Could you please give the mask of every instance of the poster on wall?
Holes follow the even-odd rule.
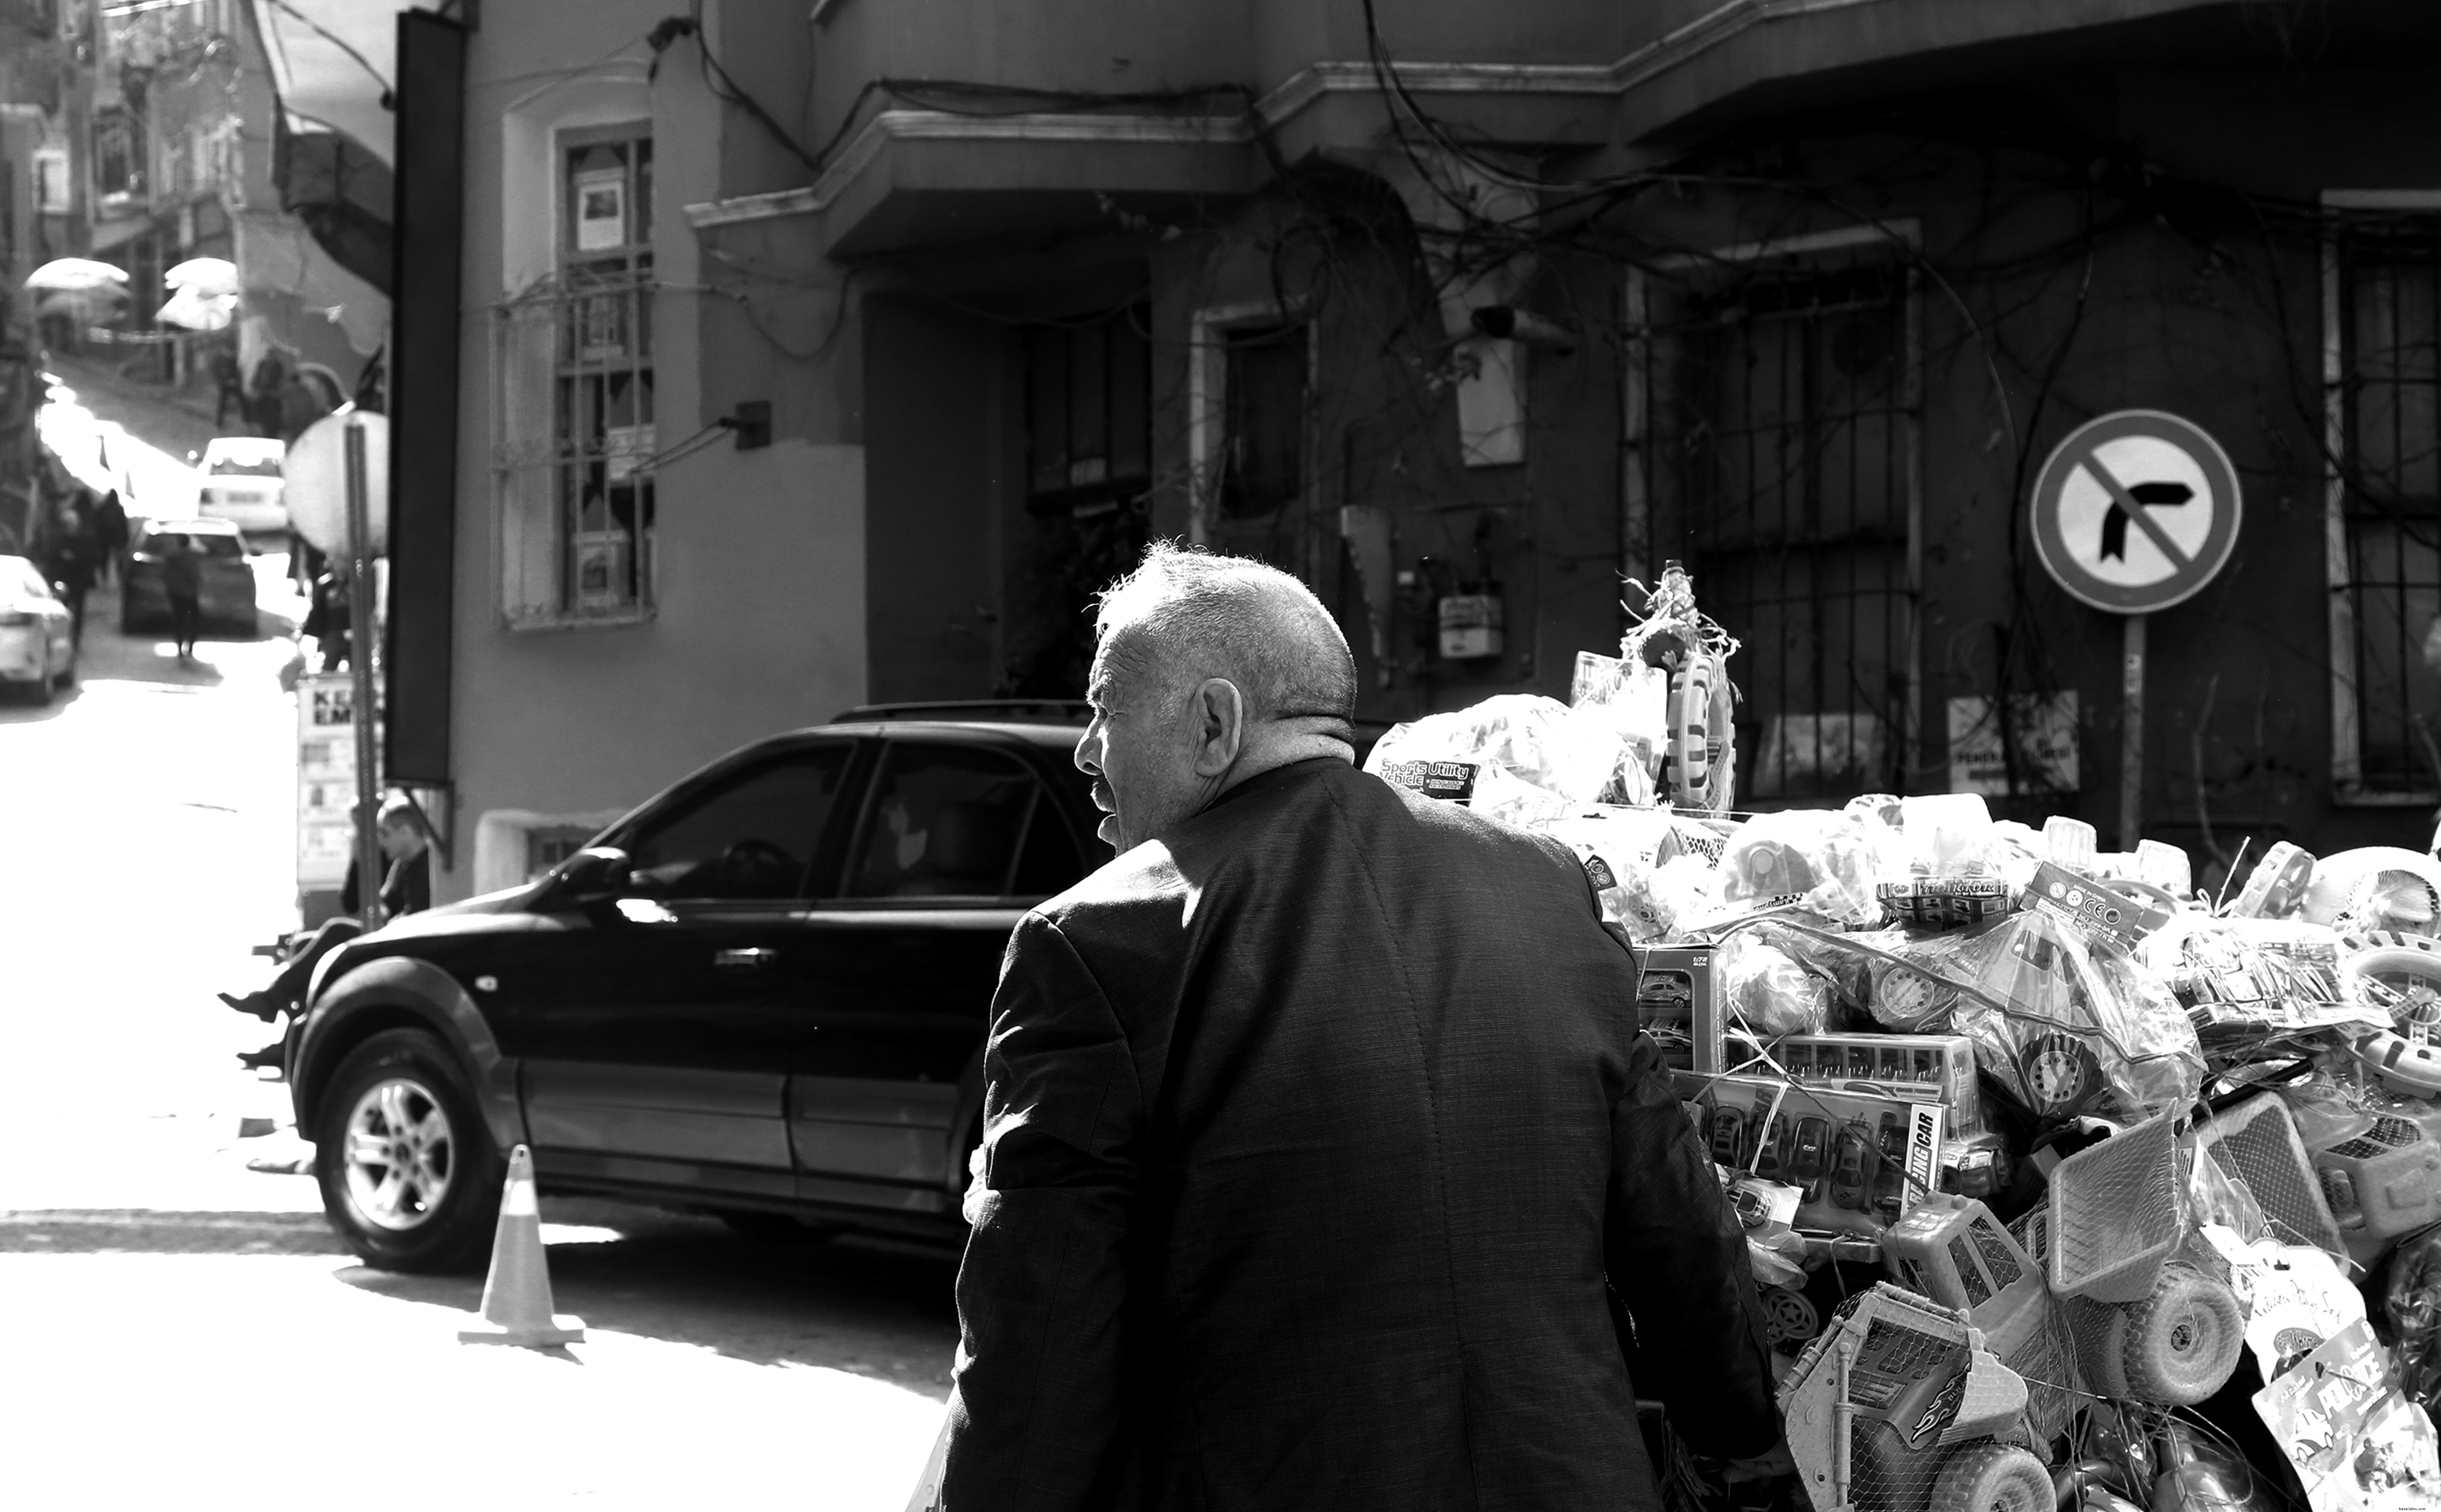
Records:
[[[350,813],[355,795],[355,749],[352,675],[342,672],[300,675],[297,684],[298,716],[297,842],[296,872],[298,891],[334,891],[344,885],[353,836]]]
[[[579,172],[572,177],[571,189],[575,213],[575,246],[579,252],[606,251],[627,243],[626,186],[624,169],[613,168]]]
[[[2080,787],[2077,693],[2070,691],[2052,695],[2016,694],[2010,701],[2016,746],[2016,795],[2074,792]],[[1997,700],[1983,696],[1951,697],[1947,704],[1947,729],[1951,791],[1996,797],[2013,796]]]
[[[579,531],[572,534],[577,607],[588,609],[611,608],[630,603],[629,580],[630,540],[624,530]]]

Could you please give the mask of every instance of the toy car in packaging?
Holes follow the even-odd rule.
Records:
[[[1935,1191],[1939,1180],[1944,1109],[1938,1102],[1802,1086],[1765,1076],[1701,1074],[1673,1072],[1678,1096],[1700,1108],[1697,1126],[1707,1131],[1711,1157],[1722,1166],[1796,1187],[1802,1193],[1794,1226],[1821,1232],[1874,1233],[1900,1215],[1909,1199]]]

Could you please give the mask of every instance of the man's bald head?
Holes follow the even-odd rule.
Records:
[[[1355,673],[1347,643],[1329,612],[1298,580],[1263,564],[1156,543],[1140,567],[1103,594],[1097,617],[1097,646],[1089,695],[1095,714],[1076,750],[1076,765],[1095,777],[1094,800],[1108,814],[1101,837],[1122,852],[1192,817],[1233,784],[1282,765],[1317,758],[1352,759]]]
[[[1267,564],[1155,542],[1137,569],[1116,581],[1101,597],[1095,623],[1098,646],[1129,674],[1148,675],[1166,702],[1173,702],[1203,677],[1223,677],[1236,684],[1247,700],[1250,726],[1284,721],[1325,722],[1342,737],[1352,734],[1357,676],[1350,650],[1335,620],[1303,582]]]

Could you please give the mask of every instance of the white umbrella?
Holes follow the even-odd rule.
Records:
[[[52,261],[39,267],[23,281],[27,290],[48,290],[63,292],[86,292],[126,285],[129,275],[116,266],[87,259],[69,258]]]
[[[189,290],[207,297],[237,294],[239,290],[238,272],[234,264],[227,260],[205,257],[187,260],[170,268],[163,276],[164,285],[174,290]]]
[[[232,322],[239,297],[235,293],[207,294],[192,285],[182,287],[156,312],[155,319],[194,331],[205,332],[224,330]]]

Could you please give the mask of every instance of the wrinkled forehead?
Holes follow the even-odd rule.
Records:
[[[1159,686],[1162,681],[1159,650],[1155,638],[1130,623],[1108,627],[1098,638],[1089,675],[1088,697],[1105,703],[1119,695]]]

